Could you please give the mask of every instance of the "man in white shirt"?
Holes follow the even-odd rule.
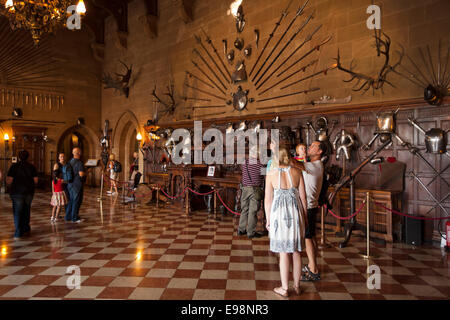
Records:
[[[303,176],[305,184],[307,199],[307,221],[308,223],[305,232],[306,251],[309,263],[302,269],[304,273],[302,277],[302,281],[315,281],[320,280],[320,274],[317,266],[316,257],[317,251],[315,237],[316,221],[316,217],[319,211],[319,206],[318,201],[322,186],[323,180],[324,167],[321,159],[326,150],[326,146],[321,141],[315,141],[309,146],[307,154],[309,158],[309,161],[304,163],[296,163],[296,165],[303,169]]]

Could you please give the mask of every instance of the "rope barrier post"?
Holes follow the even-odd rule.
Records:
[[[122,183],[122,204],[126,204],[125,197],[125,187],[126,183],[124,183],[126,182]]]
[[[159,191],[160,189],[158,185],[156,188],[156,206],[158,210],[159,208]]]
[[[185,190],[185,212],[186,216],[189,216],[189,190],[187,187]]]
[[[326,210],[324,206],[322,206],[321,209],[321,242],[319,248],[320,249],[330,248],[332,246],[326,241],[325,236],[325,225],[324,221],[325,215],[325,210]]]
[[[100,194],[99,197],[98,196],[97,201],[102,201],[103,199],[103,188],[104,180],[103,182],[104,178],[104,172],[102,169],[101,182]]]
[[[366,247],[366,252],[365,256],[364,254],[360,255],[365,259],[376,258],[376,256],[371,256],[370,253],[370,192],[367,192],[366,195],[366,242],[367,240]]]
[[[213,190],[215,190],[214,195],[214,219],[218,220],[217,219],[216,211],[217,197],[217,191],[214,186],[213,188],[212,186]]]

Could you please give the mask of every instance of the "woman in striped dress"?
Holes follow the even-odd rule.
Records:
[[[56,169],[58,170],[54,170],[54,178],[52,181],[52,193],[51,204],[53,207],[52,211],[51,222],[56,222],[60,212],[61,206],[65,206],[68,202],[67,199],[63,184],[62,171],[61,169]]]

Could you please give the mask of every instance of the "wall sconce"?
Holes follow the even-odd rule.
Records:
[[[5,133],[4,136],[4,140],[7,144],[9,141],[9,137],[8,133]]]
[[[139,141],[139,144],[142,140],[142,136],[140,132],[138,132],[136,136],[136,140]]]

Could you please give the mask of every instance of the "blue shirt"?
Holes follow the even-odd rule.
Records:
[[[72,167],[74,176],[72,182],[68,184],[68,188],[81,190],[83,186],[83,181],[79,174],[79,172],[85,172],[84,165],[81,160],[73,158],[70,160],[70,164]]]

